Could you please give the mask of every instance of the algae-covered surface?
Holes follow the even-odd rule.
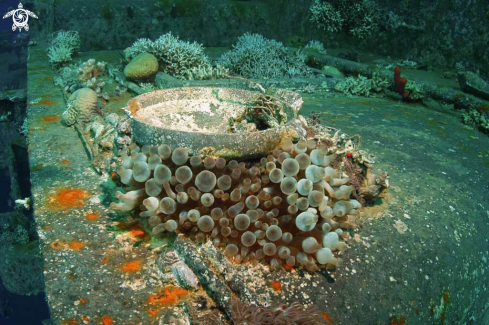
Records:
[[[266,305],[297,301],[308,305],[313,304],[322,312],[327,324],[489,324],[488,266],[489,250],[488,234],[489,230],[489,137],[462,125],[458,112],[434,103],[422,105],[404,103],[395,98],[378,99],[350,98],[323,91],[304,95],[303,116],[318,111],[322,123],[362,137],[362,147],[377,156],[375,169],[389,172],[391,188],[374,206],[365,210],[358,227],[352,231],[348,249],[342,256],[344,263],[337,270],[312,274],[298,269],[270,271],[264,265],[231,265],[213,257],[210,249],[204,245],[200,250],[215,271],[225,273],[229,287],[243,286],[244,299]],[[59,121],[65,105],[61,90],[53,85],[54,71],[49,68],[43,47],[32,47],[29,54],[28,75],[28,111],[29,147],[34,210],[43,255],[47,297],[54,322],[58,324],[168,324],[167,313],[187,307],[192,295],[205,294],[202,289],[194,293],[182,289],[174,290],[176,283],[157,262],[171,243],[153,240],[129,215],[113,213],[108,206],[116,189],[114,182],[95,173],[74,129],[63,126]],[[111,103],[110,111],[120,113],[124,102]],[[116,58],[104,52],[99,56],[92,51],[91,56],[99,60]]]

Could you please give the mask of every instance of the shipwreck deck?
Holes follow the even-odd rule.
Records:
[[[303,115],[320,111],[322,121],[349,134],[361,134],[364,147],[379,157],[375,168],[389,172],[392,185],[382,204],[368,209],[359,228],[355,229],[349,248],[343,255],[344,264],[331,274],[281,270],[269,272],[268,267],[243,265],[237,267],[219,260],[218,253],[206,247],[195,248],[193,253],[202,255],[210,272],[223,273],[228,288],[240,291],[246,300],[271,305],[296,301],[314,305],[323,312],[329,324],[389,324],[402,318],[411,324],[442,324],[442,316],[447,324],[489,324],[488,260],[489,206],[489,137],[462,125],[457,112],[433,104],[426,106],[402,103],[392,99],[348,98],[327,92],[304,94]],[[53,321],[57,324],[169,324],[178,318],[182,325],[194,318],[196,296],[206,297],[205,288],[174,295],[176,300],[170,304],[155,304],[154,297],[177,285],[164,263],[165,257],[171,255],[169,242],[156,242],[129,217],[113,213],[108,207],[114,184],[94,171],[75,130],[60,124],[60,117],[65,108],[62,90],[53,84],[55,73],[50,67],[44,49],[38,46],[29,48],[28,75],[28,113],[27,122],[34,211],[44,263],[46,291]],[[115,60],[118,56],[105,51],[83,54],[83,59]],[[121,100],[116,105],[124,106],[125,102]]]

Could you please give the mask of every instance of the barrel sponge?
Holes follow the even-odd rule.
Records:
[[[116,169],[123,187],[128,193],[117,192],[116,197],[120,202],[110,204],[112,208],[127,211],[134,210],[144,225],[150,227],[154,236],[163,236],[170,232],[183,233],[199,243],[209,238],[215,246],[223,249],[227,257],[237,263],[265,261],[272,269],[285,265],[292,267],[303,267],[312,272],[320,268],[340,265],[338,256],[347,246],[344,240],[347,236],[340,229],[351,227],[348,217],[357,215],[361,204],[352,198],[354,187],[350,185],[350,179],[340,169],[340,162],[336,161],[329,166],[325,162],[327,151],[321,143],[309,140],[295,143],[290,139],[285,139],[280,147],[267,157],[240,162],[233,160],[227,162],[222,158],[194,156],[189,157],[189,151],[184,148],[172,148],[167,145],[139,147],[135,144],[125,148],[121,155],[121,165]]]
[[[149,79],[153,77],[158,71],[158,61],[154,55],[147,53],[141,53],[132,59],[126,67],[125,66],[124,73],[125,77],[130,80],[140,80]]]

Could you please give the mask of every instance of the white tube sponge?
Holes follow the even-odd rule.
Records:
[[[321,246],[314,237],[306,237],[302,242],[302,247],[305,253],[311,254],[315,252],[319,249],[321,248]]]
[[[349,177],[346,177],[342,178],[334,178],[328,182],[332,186],[339,186],[347,184],[349,180]]]
[[[313,149],[310,154],[311,162],[315,165],[316,165],[320,166],[324,164],[324,161],[325,155],[321,153],[322,152],[318,149]]]
[[[321,180],[320,183],[325,190],[331,198],[335,198],[336,194],[334,190],[328,182],[324,180]]]
[[[298,215],[295,222],[297,227],[301,230],[304,231],[309,231],[313,230],[318,220],[318,216],[313,214],[309,212],[302,212],[302,213]]]
[[[323,166],[325,167],[329,165],[335,158],[336,160],[337,155],[336,154],[332,154],[324,157],[324,162]]]
[[[118,209],[124,211],[130,211],[134,209],[139,205],[146,195],[144,187],[142,189],[131,191],[124,194],[118,190],[115,194],[118,200],[124,201],[118,203],[112,202],[109,206],[113,209]]]
[[[345,216],[351,210],[351,206],[348,202],[342,201],[338,201],[334,204],[333,208],[333,212],[335,216],[340,217]]]
[[[315,183],[321,180],[320,176],[317,170],[318,169],[322,168],[315,165],[310,165],[310,166],[306,168],[305,174],[307,179],[314,183]]]
[[[338,258],[335,258],[332,252],[329,248],[320,248],[320,249],[316,251],[315,255],[317,260],[319,264],[325,265],[326,264],[330,264],[335,266],[339,266],[341,264],[342,260]]]
[[[126,185],[129,185],[131,182],[133,178],[133,173],[131,169],[127,169],[122,166],[118,166],[116,170],[117,173],[120,177],[122,183]]]
[[[349,202],[352,206],[353,209],[360,209],[362,207],[360,202],[356,200],[352,199],[350,200],[349,201]]]
[[[333,178],[337,178],[339,175],[338,171],[330,167],[326,167],[325,170],[325,180],[328,181],[332,180]]]
[[[342,251],[346,249],[347,247],[346,243],[342,242],[339,240],[339,236],[337,232],[329,232],[323,236],[322,243],[323,243],[323,247],[331,249],[332,251],[337,250]]]
[[[335,191],[335,198],[339,200],[349,200],[351,194],[354,189],[355,189],[353,185],[348,186],[346,185],[341,185],[338,190],[337,188]]]
[[[297,186],[297,192],[301,195],[305,196],[309,195],[313,188],[313,184],[311,180],[307,179],[300,179]]]
[[[334,213],[332,208],[328,206],[327,206],[324,211],[321,212],[321,217],[328,220],[332,219],[334,217]]]
[[[159,202],[158,198],[154,197],[149,197],[144,200],[143,199],[143,204],[149,212],[150,211],[155,211],[157,210],[159,206]]]

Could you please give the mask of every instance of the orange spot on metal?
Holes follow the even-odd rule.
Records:
[[[47,230],[51,229],[51,226],[47,225],[43,228]]]
[[[142,230],[134,229],[130,231],[131,235],[135,237],[140,237],[145,235],[145,232]]]
[[[62,164],[69,164],[70,162],[71,161],[64,159],[66,160],[63,160],[59,163]]]
[[[87,220],[96,220],[100,217],[96,214],[92,213],[90,215],[89,213],[86,217]]]
[[[140,270],[141,268],[141,260],[134,260],[136,261],[132,261],[124,263],[121,269],[123,272],[132,272],[134,273]]]
[[[42,116],[42,121],[47,123],[48,122],[55,122],[60,121],[60,117],[58,116],[52,115]]]
[[[61,322],[62,325],[74,325],[78,324],[78,321],[76,319],[72,318]]]
[[[156,317],[158,313],[158,310],[152,308],[148,308],[147,310],[148,314],[152,317]]]
[[[390,325],[405,325],[405,319],[404,317],[400,317],[400,318],[395,317],[391,319]]]
[[[111,260],[110,259],[109,257],[105,257],[102,259],[102,263],[106,264],[107,263]]]
[[[183,298],[188,295],[189,291],[183,288],[179,287],[167,287],[162,294],[155,295],[151,295],[148,300],[149,305],[155,305],[166,306],[171,305],[179,301],[179,299]]]
[[[84,323],[88,323],[90,319],[88,316],[82,316],[82,321],[83,319]]]
[[[333,324],[331,316],[326,313],[323,313],[321,314],[327,325],[331,325]]]
[[[73,281],[77,278],[73,275],[70,275],[69,278],[69,279]]]
[[[88,301],[86,299],[82,298],[79,300],[81,304],[84,304]]]
[[[54,241],[50,243],[50,247],[55,250],[63,250],[68,248],[68,245],[65,243],[61,241]]]
[[[280,282],[278,281],[272,281],[271,283],[271,287],[277,292],[281,292],[282,288],[282,286]]]
[[[128,106],[132,115],[136,115],[135,114],[138,110],[139,108],[137,104],[137,101],[134,99],[133,99],[128,102]]]
[[[286,269],[293,270],[294,268],[294,267],[289,265],[286,263],[285,262],[284,266]]]
[[[40,102],[41,104],[46,105],[52,105],[56,103],[55,101],[44,99],[43,98]]]
[[[68,244],[69,248],[75,251],[78,251],[82,249],[85,245],[84,243],[77,241],[73,241],[69,243]]]
[[[63,188],[58,190],[57,194],[48,198],[48,204],[51,209],[62,209],[79,207],[83,207],[86,199],[89,197],[88,192],[83,190],[74,188],[75,189],[69,188]]]
[[[100,323],[100,324],[107,325],[112,325],[114,322],[112,318],[112,317],[105,315],[106,316],[102,316]]]
[[[131,229],[130,230],[129,232],[131,236],[136,237],[144,237],[146,234],[144,230],[138,226],[137,225]]]
[[[443,295],[443,301],[446,303],[448,303],[450,298],[449,295],[448,291],[445,291]]]

